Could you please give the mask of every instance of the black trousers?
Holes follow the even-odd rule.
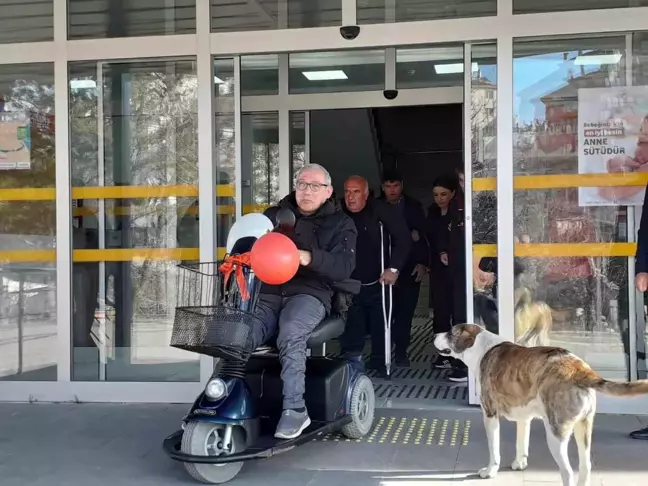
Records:
[[[371,335],[371,358],[378,361],[384,361],[384,321],[382,309],[381,283],[376,283],[372,285],[363,286],[359,294],[354,297],[351,307],[349,308],[345,330],[340,339],[341,350],[343,354],[356,355],[361,355],[364,349],[366,332],[368,328]]]
[[[393,290],[393,300],[394,310],[392,332],[396,356],[405,356],[410,343],[412,322],[418,302],[420,290],[420,282],[416,282],[412,277],[403,275],[398,280]]]
[[[434,315],[433,322],[433,329],[434,333],[440,333],[449,331],[453,325],[458,324],[465,323],[467,318],[466,311],[466,290],[465,269],[461,266],[457,265],[457,267],[447,267],[435,266],[430,275],[430,285],[432,288],[432,306]]]
[[[476,323],[482,320],[487,330],[496,334],[499,334],[499,323],[497,303],[495,297],[491,298],[489,296],[479,293],[475,293],[473,297],[474,307],[474,314]]]

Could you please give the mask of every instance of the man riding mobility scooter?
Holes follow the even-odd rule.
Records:
[[[171,346],[219,358],[215,371],[183,420],[182,428],[164,440],[164,450],[172,459],[183,462],[190,475],[203,483],[217,484],[229,481],[237,475],[245,461],[270,457],[339,429],[349,439],[359,439],[369,433],[373,425],[375,401],[373,385],[368,376],[347,361],[312,355],[312,350],[341,335],[345,325],[345,296],[359,291],[352,282],[344,282],[336,294],[332,311],[313,331],[306,343],[310,353],[306,363],[305,400],[312,423],[298,438],[285,440],[275,439],[273,433],[282,413],[282,394],[281,367],[276,349],[267,345],[259,349],[251,349],[251,329],[257,322],[254,312],[262,281],[275,284],[287,281],[296,273],[299,261],[297,248],[290,239],[277,231],[295,224],[294,213],[279,211],[276,226],[263,214],[247,214],[234,224],[228,236],[227,249],[228,255],[223,262],[179,265],[178,293],[181,302],[177,306]]]

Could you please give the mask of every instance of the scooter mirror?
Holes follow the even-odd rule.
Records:
[[[249,213],[238,219],[232,226],[228,234],[226,246],[227,253],[231,253],[238,240],[248,237],[252,237],[256,240],[265,234],[272,231],[275,228],[272,222],[268,217],[261,213]]]
[[[290,210],[286,208],[282,208],[277,211],[276,217],[276,223],[277,223],[276,227],[280,228],[285,230],[294,228],[296,224],[296,218],[294,213]]]

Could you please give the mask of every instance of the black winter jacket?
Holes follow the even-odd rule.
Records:
[[[463,272],[465,267],[465,247],[464,230],[463,211],[456,206],[451,204],[448,209],[446,214],[442,216],[440,208],[435,204],[433,204],[428,208],[427,227],[427,237],[430,244],[431,260],[431,268],[443,268],[440,258],[441,253],[446,253],[449,261],[449,267]]]
[[[332,287],[334,283],[348,280],[355,268],[357,231],[354,223],[340,208],[328,201],[313,215],[303,216],[298,209],[294,191],[276,205],[269,208],[263,213],[276,225],[276,214],[280,208],[290,209],[296,216],[295,232],[289,235],[299,249],[311,252],[312,259],[308,267],[300,266],[296,275],[288,282],[282,285],[263,285],[260,293],[277,294],[288,297],[300,294],[305,294],[317,297],[325,306],[329,313],[331,309],[331,301],[334,291]]]
[[[426,228],[427,226],[425,213],[420,202],[409,196],[403,193],[401,202],[397,205],[388,203],[383,195],[380,199],[394,207],[398,210],[398,205],[403,204],[402,211],[409,230],[411,245],[406,264],[401,268],[402,274],[412,278],[411,274],[417,264],[421,264],[429,267],[430,263],[430,251],[426,236]],[[415,230],[419,233],[419,239],[416,243],[411,236],[411,232]]]
[[[395,207],[382,200],[369,198],[365,209],[360,213],[361,227],[356,224],[358,232],[366,233],[367,239],[372,244],[372,248],[357,248],[357,251],[363,251],[375,256],[375,268],[378,278],[380,275],[380,223],[384,225],[383,241],[385,268],[396,268],[402,276],[412,245],[412,239],[406,223]],[[342,199],[340,203],[345,213],[351,214]],[[358,269],[363,274],[367,275],[369,269]],[[391,257],[388,245],[389,237],[391,237]]]

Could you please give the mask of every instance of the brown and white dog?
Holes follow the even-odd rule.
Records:
[[[512,470],[524,470],[527,466],[531,420],[538,418],[544,421],[549,449],[560,470],[563,486],[574,486],[574,477],[568,455],[568,443],[573,433],[577,444],[579,456],[579,471],[578,486],[589,486],[591,471],[591,439],[596,406],[596,391],[615,396],[626,397],[648,393],[648,380],[620,383],[605,380],[582,360],[564,349],[553,347],[525,347],[509,342],[475,324],[462,324],[454,327],[451,331],[434,335],[434,345],[440,354],[462,360],[476,377],[478,395],[481,401],[490,454],[489,464],[478,472],[481,478],[494,478],[500,467],[499,421],[501,417],[517,422],[516,457],[512,464]]]

